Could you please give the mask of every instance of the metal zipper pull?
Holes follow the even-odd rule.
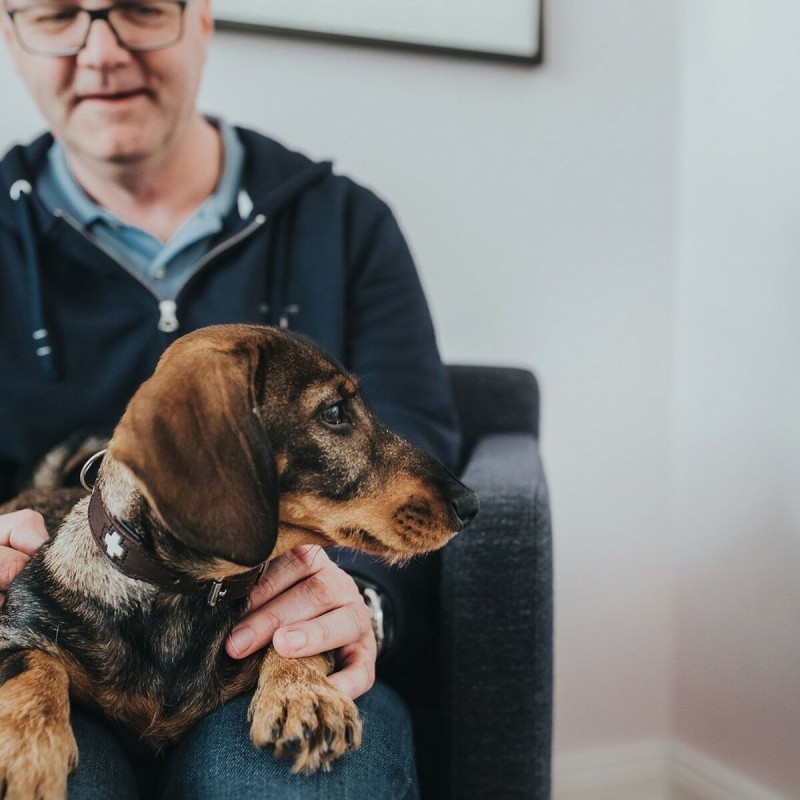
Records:
[[[177,303],[172,300],[164,300],[159,302],[160,319],[158,325],[158,330],[162,332],[169,333],[175,332],[178,329],[179,325],[176,313],[177,311]]]

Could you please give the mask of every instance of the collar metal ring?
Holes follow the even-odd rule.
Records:
[[[80,476],[80,483],[89,492],[93,491],[94,484],[90,485],[89,484],[86,478],[86,474],[91,467],[98,459],[103,457],[107,451],[107,448],[96,453],[89,458],[81,469]]]

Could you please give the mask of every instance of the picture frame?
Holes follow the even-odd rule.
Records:
[[[486,58],[532,65],[540,63],[542,58],[542,0],[404,0],[400,3],[395,0],[214,0],[213,7],[218,28],[225,30],[240,30],[317,40],[323,40],[478,58]]]

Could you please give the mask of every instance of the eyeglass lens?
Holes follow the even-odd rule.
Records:
[[[122,46],[132,50],[146,50],[164,48],[180,40],[182,29],[182,15],[185,4],[175,0],[142,0],[138,2],[122,2],[100,9],[86,9],[79,6],[62,3],[38,3],[12,10],[12,17],[21,45],[30,51],[43,54],[62,55],[75,54],[85,45],[92,22],[97,19],[105,19],[113,30]]]

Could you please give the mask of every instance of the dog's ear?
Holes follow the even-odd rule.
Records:
[[[262,353],[256,342],[237,342],[228,347],[193,338],[188,345],[174,344],[163,356],[153,376],[137,391],[115,431],[111,444],[111,455],[133,473],[144,496],[170,532],[191,549],[249,566],[264,562],[273,548],[277,537],[279,495],[277,471],[267,435],[256,414],[256,389],[254,383]]]

